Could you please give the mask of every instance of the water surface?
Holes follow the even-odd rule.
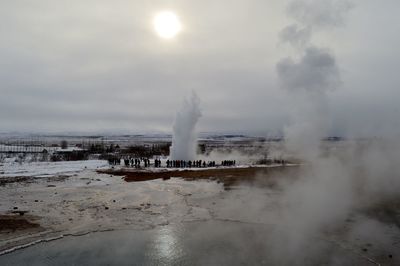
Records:
[[[266,233],[266,229],[261,226],[245,225],[237,223],[214,222],[199,222],[162,226],[155,229],[142,231],[128,230],[94,233],[77,237],[67,237],[54,241],[40,244],[5,255],[0,257],[0,265],[249,265],[262,264],[265,260],[262,250],[262,241],[256,239],[257,234]]]

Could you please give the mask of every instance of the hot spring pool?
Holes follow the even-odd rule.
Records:
[[[259,226],[220,222],[189,223],[169,225],[150,230],[137,231],[123,230],[89,234],[77,237],[67,237],[50,242],[38,244],[0,257],[0,265],[138,265],[235,265],[262,264],[266,261],[261,251],[263,244],[258,235],[263,232],[267,233],[265,228]]]
[[[141,231],[133,230],[125,230],[94,233],[76,237],[66,237],[50,242],[42,243],[4,255],[0,257],[0,265],[33,265],[170,265],[294,265],[359,265],[366,261],[327,242],[314,241],[304,248],[304,257],[290,257],[290,252],[286,252],[287,246],[277,246],[276,240],[269,239],[271,228],[264,225],[217,221],[208,221],[177,224],[173,224],[158,227],[154,229]],[[275,252],[277,248],[280,252],[278,256]],[[312,251],[317,246],[318,250]]]

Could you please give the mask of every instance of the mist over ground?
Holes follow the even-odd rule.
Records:
[[[282,30],[280,36],[282,42],[288,44],[294,51],[293,57],[287,57],[279,60],[276,66],[281,88],[291,100],[290,123],[284,130],[285,142],[283,156],[293,156],[304,163],[299,172],[293,175],[280,177],[276,183],[272,185],[271,193],[281,191],[274,199],[274,208],[268,208],[271,204],[270,200],[253,193],[239,199],[247,202],[249,208],[244,208],[233,199],[230,211],[249,217],[262,217],[273,225],[274,230],[263,238],[269,248],[265,251],[272,257],[273,264],[284,265],[303,265],[311,258],[325,258],[324,263],[331,265],[340,265],[353,264],[337,254],[327,252],[325,241],[334,241],[335,237],[341,239],[335,244],[346,246],[346,241],[356,236],[369,241],[350,251],[363,256],[367,263],[380,264],[371,258],[362,245],[371,247],[377,243],[386,243],[388,259],[392,257],[399,249],[398,242],[388,230],[399,231],[400,169],[400,146],[397,138],[383,138],[333,143],[325,143],[320,140],[329,134],[333,121],[329,93],[344,87],[340,69],[334,52],[328,47],[321,47],[314,43],[313,35],[317,32],[332,31],[336,27],[345,25],[347,14],[354,7],[351,1],[290,1],[287,7],[287,13],[295,22]],[[267,177],[259,176],[260,183]],[[397,127],[393,133],[394,136],[399,132]]]
[[[178,253],[185,247],[193,247],[209,236],[211,243],[225,243],[207,252],[210,256],[193,255],[201,265],[239,263],[229,256],[221,256],[217,248],[227,246],[238,253],[252,258],[243,264],[302,265],[400,265],[400,155],[399,52],[398,1],[349,0],[223,1],[173,1],[185,25],[182,35],[166,45],[148,32],[148,18],[138,15],[152,13],[162,1],[147,3],[124,1],[112,5],[106,1],[87,1],[72,5],[43,0],[36,7],[18,1],[0,4],[0,13],[4,42],[0,42],[0,54],[4,63],[0,65],[1,86],[0,115],[2,132],[61,131],[104,132],[161,132],[157,141],[136,141],[145,145],[172,143],[169,155],[157,154],[164,159],[215,161],[231,160],[236,162],[232,169],[264,167],[256,176],[245,176],[239,182],[229,173],[219,179],[212,176],[199,180],[172,176],[133,183],[112,173],[121,169],[133,175],[141,172],[126,166],[109,166],[103,161],[92,161],[90,165],[61,162],[49,173],[51,163],[36,156],[20,158],[0,155],[1,176],[18,164],[11,178],[31,176],[19,184],[3,182],[1,211],[6,213],[23,207],[35,212],[30,218],[39,220],[35,230],[52,228],[56,233],[82,234],[104,230],[154,230],[163,237],[152,242],[171,246]],[[198,132],[243,132],[262,137],[262,141],[236,135],[237,143],[217,134],[200,139]],[[193,242],[171,238],[174,230],[184,230],[188,226]],[[200,145],[208,142],[210,149],[200,152]],[[28,162],[37,165],[27,170],[22,165]],[[259,253],[268,260],[257,261]],[[277,163],[261,165],[267,159]],[[157,257],[163,250],[154,248]],[[106,172],[98,171],[100,167],[108,168]],[[122,249],[130,250],[127,243]],[[67,167],[72,174],[66,176]]]

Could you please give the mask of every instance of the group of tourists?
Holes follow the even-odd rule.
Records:
[[[185,161],[187,160],[171,160],[167,159],[166,162],[166,168],[195,168],[216,167],[216,161],[191,160]],[[150,159],[142,157],[142,158],[125,157],[123,160],[125,167],[141,168],[142,166],[146,168],[151,166]],[[110,165],[121,165],[121,158],[112,156],[114,157],[108,157],[108,161]],[[221,162],[221,166],[232,166],[236,165],[236,160],[225,160]],[[154,161],[154,167],[158,168],[162,167],[162,163],[160,159],[156,158]]]
[[[109,157],[108,160],[109,164],[112,165],[120,165],[121,161],[119,157]]]
[[[194,168],[211,167],[215,167],[215,161],[208,161],[208,162],[200,160],[191,160],[187,161],[183,160],[167,160],[166,163],[166,167],[169,168]]]
[[[128,158],[124,158],[124,163],[126,167],[130,167],[141,168],[141,163],[143,162],[144,167],[150,167],[150,160],[147,158],[140,158],[126,157]]]
[[[155,159],[154,162],[154,167],[158,168],[161,167],[161,160],[159,159]]]
[[[221,162],[221,165],[224,166],[234,166],[236,165],[236,161],[234,160],[225,160]]]

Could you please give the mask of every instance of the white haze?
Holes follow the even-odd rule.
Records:
[[[336,229],[344,229],[348,218],[356,213],[373,207],[380,203],[389,201],[399,197],[400,179],[399,172],[400,147],[390,140],[377,140],[373,142],[344,142],[345,145],[338,150],[331,149],[335,144],[322,145],[321,140],[329,132],[330,117],[328,93],[341,87],[340,68],[333,52],[327,47],[319,47],[314,44],[311,32],[315,30],[328,31],[334,27],[343,24],[347,13],[352,5],[349,1],[324,1],[310,0],[308,1],[292,1],[288,7],[288,13],[295,21],[290,30],[286,27],[281,35],[282,41],[289,42],[297,54],[294,58],[285,58],[277,63],[277,70],[282,87],[290,98],[295,98],[292,115],[292,123],[285,128],[286,148],[304,161],[308,162],[294,182],[280,184],[282,191],[276,214],[278,222],[270,240],[274,240],[272,247],[276,262],[289,265],[302,264],[307,256],[323,256],[328,254],[319,254],[323,249],[322,245],[318,245],[318,238],[332,237]],[[351,225],[344,233],[344,238],[356,231],[363,222],[358,222]],[[336,256],[328,259],[330,264],[345,264]]]
[[[392,235],[386,233],[389,228],[400,235],[400,227],[392,227],[391,222],[382,224],[379,209],[383,205],[393,209],[400,198],[400,146],[397,139],[354,140],[339,142],[321,142],[321,138],[325,137],[330,127],[329,93],[341,87],[340,68],[333,52],[327,47],[320,47],[314,44],[312,32],[316,30],[326,32],[343,24],[347,13],[353,5],[347,1],[327,1],[311,0],[307,1],[292,1],[287,8],[289,15],[295,23],[285,28],[280,35],[282,41],[289,44],[295,52],[295,56],[281,59],[276,67],[282,89],[293,104],[291,122],[285,129],[285,150],[307,163],[298,170],[271,180],[272,176],[259,176],[260,182],[273,182],[272,188],[264,195],[253,191],[239,197],[233,193],[226,206],[227,211],[251,220],[273,225],[272,233],[260,236],[267,247],[264,251],[270,256],[273,265],[317,265],[321,263],[328,265],[351,265],[350,261],[345,261],[339,252],[328,252],[330,245],[336,245],[337,250],[343,250],[342,244],[348,241],[369,241],[375,248],[384,243],[387,254],[394,254],[397,248],[391,239]],[[359,255],[360,246],[354,246],[345,250],[364,261],[365,265],[379,263],[365,255]],[[335,239],[340,239],[338,244]]]
[[[172,145],[170,148],[170,155],[171,159],[176,160],[193,160],[196,158],[197,144],[197,138],[196,125],[198,121],[201,116],[200,104],[200,100],[193,90],[190,97],[184,99],[182,106],[176,114],[173,129]]]

